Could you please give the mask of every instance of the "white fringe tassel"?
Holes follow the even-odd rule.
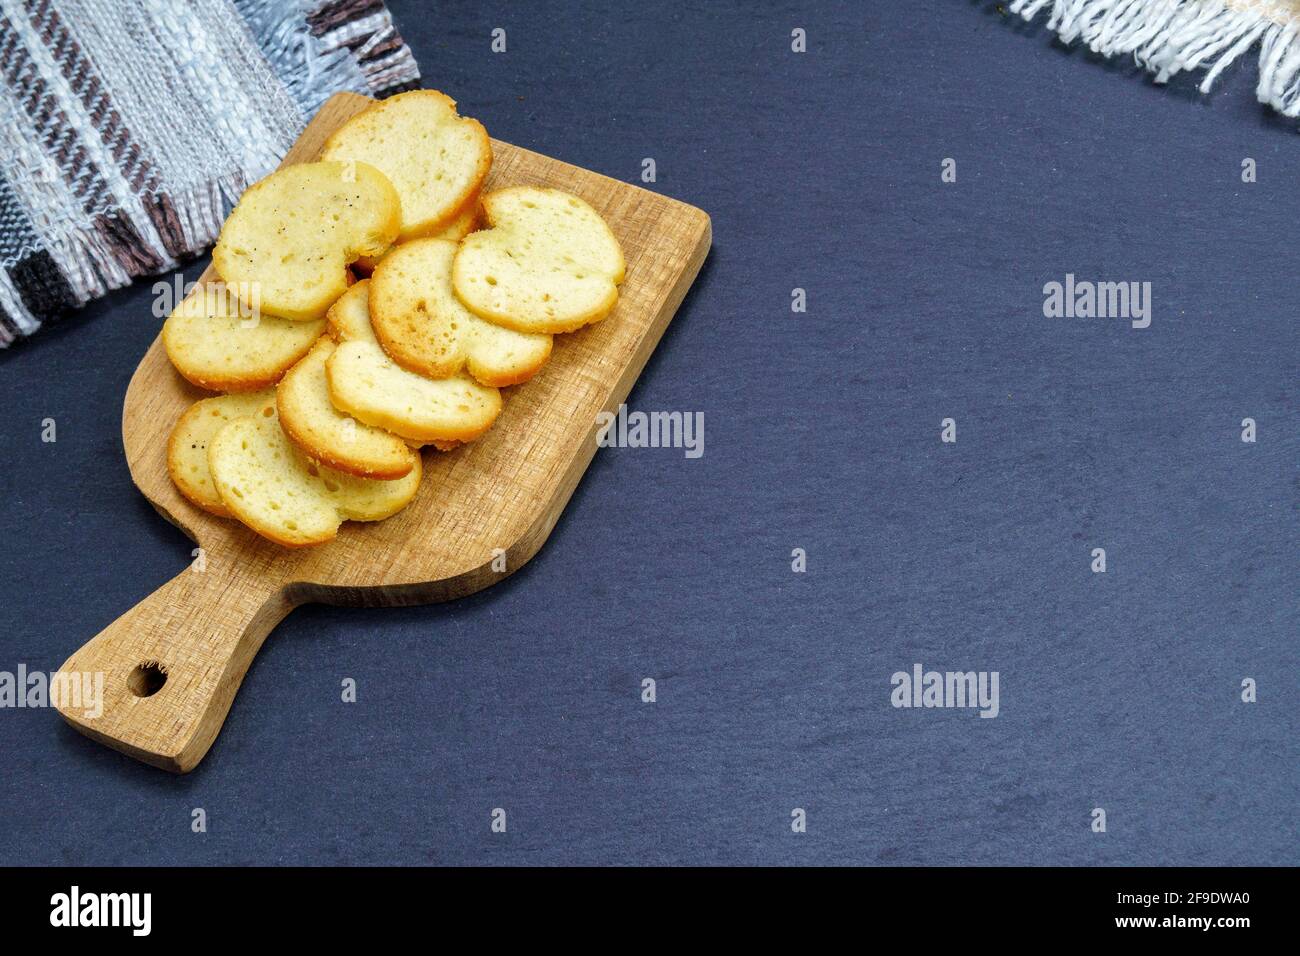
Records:
[[[1258,99],[1290,118],[1300,115],[1300,37],[1293,22],[1270,18],[1262,10],[1220,0],[1014,0],[1008,9],[1028,21],[1050,7],[1047,25],[1066,43],[1080,41],[1094,52],[1107,56],[1129,54],[1161,84],[1182,71],[1205,70],[1199,90],[1207,94],[1222,71],[1256,44],[1260,44]]]

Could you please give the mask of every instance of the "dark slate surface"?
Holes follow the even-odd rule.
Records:
[[[48,710],[0,710],[0,863],[762,863],[1293,864],[1297,862],[1297,285],[1294,280],[1300,137],[1253,101],[1254,63],[1235,68],[1210,100],[1066,49],[977,2],[769,5],[596,4],[425,5],[392,2],[427,77],[502,138],[630,182],[653,156],[660,190],[708,210],[716,233],[711,260],[630,398],[634,409],[705,412],[705,456],[666,450],[602,450],[540,557],[500,587],[448,606],[386,610],[300,608],[268,640],[205,764],[176,779],[81,739]],[[0,669],[54,669],[81,643],[184,566],[191,546],[133,490],[120,448],[120,402],[134,365],[158,330],[148,282],[85,308],[1,359]],[[890,707],[890,674],[914,665],[1000,672],[1000,716]],[[1042,317],[1042,285],[1065,277],[1152,282],[1153,325]],[[807,29],[809,52],[790,53],[791,28]],[[1107,549],[1108,573],[1090,573],[1091,548]],[[1258,681],[1258,704],[1239,702],[1242,678]],[[791,288],[807,289],[808,313],[791,314]],[[958,160],[958,183],[940,183],[942,158]],[[490,53],[489,32],[507,29],[508,53]],[[657,679],[658,703],[640,702],[642,678]],[[207,810],[209,833],[191,833],[192,808]],[[939,443],[943,418],[957,420],[957,444]],[[345,677],[359,682],[359,703],[339,701]],[[508,832],[489,833],[494,807],[507,809]],[[1108,833],[1090,832],[1092,808],[1106,808]],[[43,418],[57,419],[58,443],[39,441]],[[1242,158],[1258,161],[1258,183],[1241,183]],[[790,832],[794,807],[808,810],[808,833]],[[807,549],[808,572],[791,572],[792,548]],[[1258,421],[1258,443],[1239,440],[1246,416]]]

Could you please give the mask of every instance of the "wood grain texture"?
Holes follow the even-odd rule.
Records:
[[[417,497],[402,513],[379,523],[345,523],[334,542],[295,551],[269,543],[234,521],[211,516],[187,502],[173,486],[166,469],[167,438],[179,414],[206,393],[188,384],[173,369],[156,339],[130,381],[123,409],[123,440],[133,480],[164,517],[176,524],[204,549],[205,570],[186,569],[87,643],[62,666],[65,672],[104,673],[103,713],[93,719],[65,705],[59,711],[78,730],[139,760],[180,773],[194,768],[214,741],[249,665],[272,628],[297,605],[311,601],[368,606],[437,602],[468,595],[500,580],[526,563],[546,540],[595,452],[596,414],[614,410],[624,400],[704,261],[711,241],[710,218],[697,208],[495,140],[488,190],[521,183],[557,187],[581,196],[604,216],[622,245],[628,266],[618,305],[608,319],[575,333],[556,337],[552,359],[531,382],[504,390],[505,408],[493,428],[478,441],[450,453],[424,452],[425,476]],[[313,160],[328,134],[371,102],[354,94],[339,94],[326,103],[285,158],[285,164]],[[155,694],[139,696],[147,682],[137,669],[154,663],[167,677]],[[505,551],[506,572],[492,570],[496,548]]]

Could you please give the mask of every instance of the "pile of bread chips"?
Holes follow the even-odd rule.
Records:
[[[413,498],[421,482],[421,447],[449,451],[484,434],[503,408],[499,388],[528,381],[548,362],[554,336],[605,318],[615,306],[625,267],[620,245],[602,218],[584,200],[559,190],[520,186],[480,193],[492,160],[491,142],[481,123],[458,115],[454,101],[436,90],[401,93],[360,113],[331,135],[319,161],[282,168],[248,189],[224,224],[212,260],[221,281],[198,288],[168,317],[161,334],[170,361],[190,383],[221,394],[196,402],[178,420],[169,442],[168,470],[184,497],[213,514],[234,518],[282,546],[303,546],[331,540],[344,520],[375,521],[395,514]]]

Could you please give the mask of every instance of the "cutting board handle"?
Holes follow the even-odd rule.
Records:
[[[85,735],[140,760],[173,772],[186,773],[198,764],[215,739],[246,672],[267,635],[293,607],[278,576],[228,562],[211,562],[205,568],[193,564],[103,630],[64,663],[57,707],[67,721]]]

